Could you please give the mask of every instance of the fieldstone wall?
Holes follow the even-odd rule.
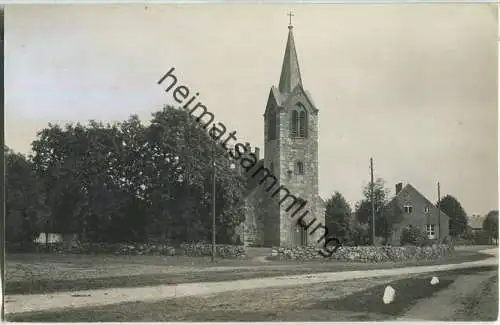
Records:
[[[161,243],[124,244],[93,243],[74,242],[70,248],[60,243],[56,244],[52,244],[47,247],[44,245],[38,245],[38,251],[61,253],[80,254],[103,254],[126,255],[144,255],[183,256],[211,256],[212,252],[212,247],[210,243],[189,243],[181,244],[179,248],[172,245]],[[240,258],[245,257],[245,251],[243,246],[231,245],[216,245],[216,256],[227,258]]]
[[[329,257],[324,257],[319,254],[317,247],[311,246],[306,246],[289,248],[281,247],[276,247],[272,249],[272,254],[275,258],[291,260],[311,260],[316,259],[335,260],[351,262],[377,263],[388,262],[399,262],[425,260],[435,260],[449,255],[453,248],[446,245],[435,245],[426,247],[410,246],[394,247],[386,246],[374,247],[370,246],[354,247],[341,247]]]
[[[212,245],[207,243],[187,243],[180,245],[180,250],[178,255],[189,256],[212,256]],[[228,245],[216,245],[216,256],[227,258],[245,258],[245,251],[244,246]]]

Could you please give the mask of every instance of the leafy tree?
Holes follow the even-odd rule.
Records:
[[[371,224],[372,215],[371,196],[371,184],[369,183],[363,187],[363,199],[357,203],[356,210],[356,214],[357,220],[361,223],[367,223]],[[375,205],[375,214],[380,213],[387,202],[389,191],[385,186],[385,181],[381,178],[377,178],[373,185],[373,194]]]
[[[449,216],[449,230],[450,236],[455,238],[461,234],[466,230],[467,224],[467,215],[459,201],[454,197],[450,195],[445,195],[436,205],[445,213]]]
[[[6,222],[6,241],[10,243],[18,243],[22,245],[31,244],[42,230],[45,218],[50,214],[49,208],[44,204],[44,194],[40,187],[39,180],[30,162],[24,156],[5,147],[4,150],[6,162]]]
[[[483,222],[483,231],[487,234],[488,238],[489,236],[490,244],[494,241],[498,241],[498,227],[499,211],[497,210],[493,210],[489,212],[488,213],[484,221]]]
[[[166,106],[163,110],[153,113],[150,126],[143,125],[137,116],[132,116],[127,120],[113,125],[90,121],[88,125],[68,124],[63,127],[51,124],[37,134],[37,138],[32,144],[32,163],[46,196],[43,201],[54,211],[44,227],[55,232],[80,234],[84,240],[97,241],[135,241],[158,237],[172,241],[207,240],[211,238],[211,229],[213,158],[217,164],[216,183],[216,207],[218,240],[226,240],[234,227],[242,222],[245,180],[230,168],[226,153],[184,110]]]
[[[82,144],[77,143],[78,139],[74,135],[73,125],[67,125],[64,131],[60,126],[49,124],[48,127],[37,133],[38,139],[32,143],[32,148],[33,154],[31,158],[35,170],[42,183],[43,191],[47,194],[45,203],[51,208],[52,212],[50,222],[45,226],[52,231],[62,233],[70,233],[75,231],[79,222],[77,211],[82,201],[81,183],[79,181],[79,175],[78,162],[75,155],[81,150]]]
[[[392,233],[393,225],[399,223],[402,219],[402,212],[400,208],[397,204],[389,204],[389,196],[390,190],[385,185],[385,181],[379,177],[374,183],[373,188],[373,194],[375,209],[375,229],[377,237],[383,237],[385,241],[388,241]],[[363,188],[363,199],[356,204],[356,217],[358,221],[363,224],[365,223],[369,225],[369,229],[372,229],[372,215],[371,192],[371,184],[367,183]]]
[[[381,237],[385,238],[385,243],[387,243],[392,235],[393,225],[400,223],[403,219],[403,211],[400,206],[395,200],[392,200],[383,207],[382,211],[376,219],[376,234]]]
[[[325,219],[326,226],[329,231],[329,235],[333,235],[343,241],[349,237],[349,228],[351,213],[351,208],[349,204],[345,199],[339,192],[335,192],[326,202]]]
[[[167,106],[161,111],[154,114],[151,124],[146,132],[152,156],[147,167],[150,186],[147,190],[147,196],[152,208],[155,220],[153,224],[157,224],[163,236],[177,240],[209,240],[210,236],[212,208],[213,164],[214,158],[216,163],[216,207],[218,238],[224,237],[227,232],[228,228],[233,228],[242,222],[243,194],[243,180],[230,168],[226,152],[207,135],[206,131],[183,110]]]

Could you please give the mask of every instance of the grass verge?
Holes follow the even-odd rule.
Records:
[[[216,294],[209,296],[197,296],[151,302],[136,302],[58,311],[25,313],[6,316],[9,321],[63,322],[150,321],[351,321],[371,321],[392,320],[401,315],[419,299],[424,299],[447,287],[459,276],[483,271],[487,268],[471,269],[429,273],[408,278],[404,276],[363,279],[303,286],[243,290]],[[389,305],[384,305],[381,300],[384,289],[389,284],[396,289],[396,301]],[[430,286],[431,276],[439,276],[440,284],[436,286]]]
[[[498,319],[499,307],[498,276],[498,275],[493,276],[486,281],[472,295],[464,297],[461,302],[461,308],[457,313],[457,317],[453,321],[495,321]]]
[[[228,281],[232,280],[305,274],[310,273],[333,272],[356,270],[371,270],[375,269],[448,264],[480,260],[490,256],[474,252],[458,252],[452,256],[438,261],[424,261],[405,263],[383,263],[377,264],[340,262],[336,261],[283,265],[266,265],[261,268],[247,269],[243,268],[223,271],[192,272],[188,271],[156,274],[139,274],[123,276],[84,277],[80,273],[79,278],[71,279],[61,279],[46,277],[39,279],[35,276],[21,280],[7,280],[5,286],[5,293],[9,295],[16,294],[35,294],[65,291],[74,291],[126,287],[135,287],[184,283],[207,282]],[[81,265],[85,259],[80,256],[74,264]],[[97,272],[90,264],[88,273]],[[98,264],[99,259],[92,255],[91,260]],[[71,264],[72,260],[68,259],[66,264]],[[54,268],[59,264],[54,263]]]

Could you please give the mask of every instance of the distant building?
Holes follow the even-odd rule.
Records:
[[[482,231],[483,227],[483,221],[485,220],[485,216],[481,216],[476,214],[473,215],[468,217],[468,224],[470,227],[473,235],[477,235],[478,234]]]
[[[391,200],[389,204],[396,202],[403,214],[403,220],[398,224],[393,226],[393,232],[389,243],[396,245],[400,243],[400,239],[403,229],[410,227],[416,227],[426,232],[429,239],[434,239],[441,240],[449,236],[449,217],[445,213],[441,211],[429,200],[411,185],[407,183],[403,188],[403,182],[396,184],[396,192],[395,197]]]
[[[38,244],[42,244],[49,243],[47,244],[62,243],[63,241],[63,235],[58,233],[47,233],[49,234],[44,233],[40,233],[40,235],[33,241]]]
[[[51,233],[40,233],[38,237],[34,239],[34,243],[39,244],[59,244],[63,243],[66,245],[70,245],[74,242],[77,241],[78,237],[76,234],[71,234]]]

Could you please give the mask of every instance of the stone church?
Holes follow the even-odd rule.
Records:
[[[307,202],[306,208],[309,212],[304,220],[307,224],[315,218],[317,222],[307,230],[297,224],[297,217],[292,219],[290,211],[285,210],[286,205],[279,205],[279,195],[273,198],[256,180],[248,178],[247,194],[245,208],[245,220],[240,238],[246,246],[278,246],[287,247],[303,245],[315,245],[317,240],[323,235],[322,229],[311,234],[311,230],[319,223],[324,224],[324,201],[319,197],[318,180],[318,110],[313,101],[310,94],[303,87],[293,33],[293,27],[290,23],[288,27],[288,37],[278,87],[271,86],[264,113],[264,156],[261,160],[259,148],[250,149],[250,144],[246,144],[248,151],[255,155],[259,164],[264,165],[275,177],[279,186],[284,186],[296,197]]]

